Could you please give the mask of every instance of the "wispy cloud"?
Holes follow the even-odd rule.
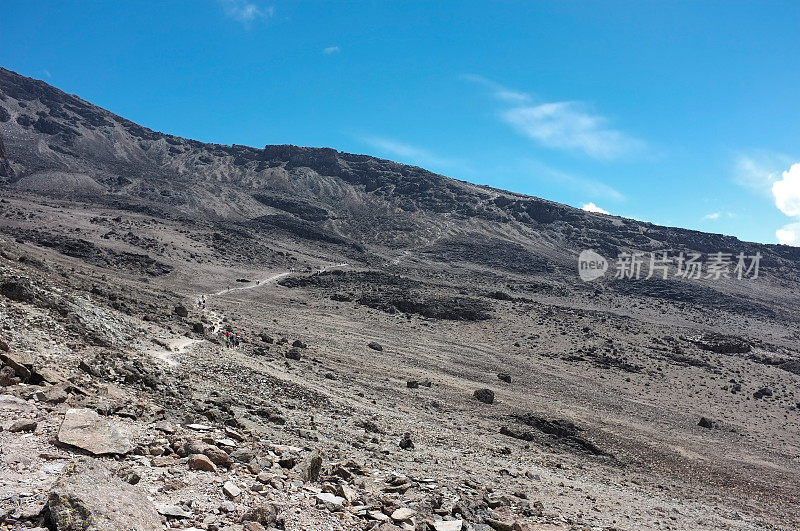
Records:
[[[610,215],[610,212],[603,209],[592,202],[585,204],[581,207],[582,210],[590,212],[603,214]]]
[[[766,196],[771,197],[772,184],[779,178],[782,170],[791,164],[792,158],[786,155],[762,150],[745,153],[738,153],[734,159],[734,178],[738,184]]]
[[[582,153],[596,159],[613,160],[647,151],[647,144],[643,141],[611,126],[609,118],[592,110],[584,102],[568,101],[542,102],[534,103],[534,98],[529,94],[511,89],[481,76],[467,75],[465,79],[488,88],[493,98],[507,106],[499,114],[501,120],[523,135],[548,148]]]
[[[274,13],[274,8],[270,7],[264,8],[255,3],[244,0],[219,0],[226,15],[230,18],[245,25],[247,25],[259,19],[267,19],[272,17]]]
[[[704,215],[700,220],[707,221],[716,221],[725,218],[735,218],[736,216],[735,212],[726,211],[728,212],[715,211],[717,212],[712,212]]]
[[[404,162],[425,167],[431,167],[446,168],[458,165],[458,161],[442,157],[424,148],[405,143],[394,139],[380,136],[361,136],[360,140],[378,151],[385,156],[397,157]]]
[[[511,89],[491,80],[479,75],[469,74],[461,76],[466,80],[483,86],[489,90],[494,98],[501,101],[512,104],[521,104],[531,101],[531,96],[523,92]]]
[[[576,102],[555,102],[532,106],[520,106],[509,109],[501,113],[503,120],[512,126],[520,133],[550,148],[581,152],[598,159],[617,159],[643,150],[645,146],[644,142],[607,126],[608,121],[605,117],[587,111],[584,105]]]
[[[338,46],[331,46],[324,48],[322,52],[325,55],[331,55],[339,53],[342,49]]]
[[[620,192],[614,188],[604,183],[597,180],[576,175],[558,170],[542,163],[529,161],[527,165],[531,171],[534,178],[544,180],[555,184],[561,187],[573,190],[579,190],[586,196],[597,198],[600,197],[615,201],[621,201],[625,200],[625,196]]]

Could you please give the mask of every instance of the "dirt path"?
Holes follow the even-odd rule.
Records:
[[[190,346],[197,343],[201,343],[205,340],[183,337],[162,339],[160,343],[167,346],[162,349],[155,349],[150,351],[151,355],[155,358],[170,366],[178,366],[178,361],[174,359],[174,354],[182,353]],[[205,296],[206,298],[225,295],[229,293],[263,287],[275,283],[279,280],[296,273],[293,271],[287,271],[275,274],[245,285],[224,289]],[[213,332],[221,331],[224,315],[203,306],[202,311],[212,328]],[[348,267],[346,262],[323,267],[316,272],[320,273],[342,267]],[[200,294],[194,298],[193,303],[195,307],[200,307],[199,303],[204,296]]]

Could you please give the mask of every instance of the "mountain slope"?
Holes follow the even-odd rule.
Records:
[[[98,457],[152,498],[172,527],[241,528],[247,516],[288,529],[367,529],[400,512],[394,524],[431,530],[441,526],[567,529],[757,529],[798,527],[800,437],[800,328],[798,250],[590,213],[544,200],[458,181],[414,167],[323,148],[217,146],[154,132],[42,83],[0,68],[0,447],[1,484],[0,524],[53,527],[46,510],[57,466],[79,454],[73,447],[54,444],[71,408],[117,427],[132,441],[115,461]],[[673,259],[666,278],[614,279],[614,260],[621,251],[762,254],[759,278],[682,279]],[[591,282],[579,280],[577,254],[590,247],[610,260],[611,272]],[[316,482],[302,472],[316,450],[323,455],[323,470]]]

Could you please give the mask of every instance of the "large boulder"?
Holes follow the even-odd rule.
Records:
[[[84,408],[68,409],[58,433],[58,442],[80,448],[95,455],[114,454],[126,454],[132,450],[132,445],[129,439],[122,432],[117,425],[102,417],[93,410]]]
[[[47,506],[51,521],[58,531],[82,531],[86,530],[101,531],[145,531],[162,529],[161,519],[155,508],[142,490],[127,483],[115,476],[97,459],[81,458],[66,466],[50,493]]]

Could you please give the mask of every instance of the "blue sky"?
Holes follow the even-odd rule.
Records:
[[[590,204],[615,214],[658,223],[734,235],[746,240],[800,245],[800,164],[800,116],[800,2],[449,2],[439,6],[429,2],[272,2],[257,0],[220,0],[156,3],[138,2],[36,2],[5,0],[0,18],[0,65],[47,82],[153,129],[206,141],[257,146],[284,143],[329,147],[416,164],[452,177],[503,188],[581,207]]]

